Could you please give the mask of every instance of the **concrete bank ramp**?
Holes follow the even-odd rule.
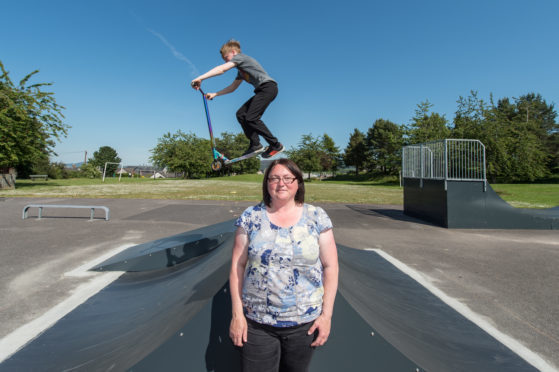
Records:
[[[233,346],[228,336],[231,307],[227,284],[234,228],[233,220],[131,248],[98,266],[96,270],[121,270],[124,266],[131,270],[63,318],[52,327],[0,364],[0,371],[155,371],[240,371],[238,350]],[[485,332],[449,307],[427,290],[376,253],[339,246],[340,266],[340,284],[334,313],[332,333],[327,344],[317,349],[310,371],[537,371],[533,367]],[[168,261],[169,253],[179,258]]]

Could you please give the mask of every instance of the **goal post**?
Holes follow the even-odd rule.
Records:
[[[120,165],[120,167],[121,171],[122,171],[123,168],[121,164],[123,163],[109,162],[105,162],[103,174],[102,178],[102,182],[104,182],[106,174],[106,173],[107,164],[113,164]],[[121,179],[121,177],[122,173],[123,172],[119,172],[119,183]],[[118,167],[117,168],[118,170]]]

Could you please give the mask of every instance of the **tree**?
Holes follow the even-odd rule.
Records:
[[[477,91],[471,91],[469,96],[467,98],[460,96],[457,102],[458,106],[453,123],[454,126],[452,131],[451,136],[455,138],[468,139],[477,139],[481,140],[485,135],[486,129],[486,121],[488,114],[491,109],[491,106],[478,97]]]
[[[543,147],[544,152],[548,155],[546,164],[548,173],[559,173],[559,160],[557,138],[557,134],[559,131],[559,124],[556,123],[557,113],[554,108],[554,104],[547,104],[540,94],[530,93],[514,99],[516,107],[516,113],[518,117],[517,121],[525,121],[533,133],[537,136]]]
[[[497,121],[497,128],[499,126],[503,137],[495,141],[500,142],[501,152],[501,157],[504,161],[501,167],[504,171],[499,173],[492,174],[493,181],[498,177],[505,180],[516,181],[533,181],[536,179],[544,177],[548,174],[547,164],[548,156],[545,150],[544,144],[539,136],[539,130],[537,122],[530,120],[525,121],[523,117],[518,115],[519,108],[517,104],[511,103],[509,99],[505,97],[498,102],[491,112],[493,120]]]
[[[15,167],[21,177],[30,174],[32,167],[41,160],[48,159],[49,154],[54,154],[55,140],[67,135],[68,125],[63,123],[63,116],[62,111],[64,107],[57,104],[53,93],[42,91],[43,87],[52,85],[52,83],[46,83],[28,84],[29,80],[40,71],[36,70],[24,77],[17,86],[12,81],[9,76],[9,72],[5,70],[4,66],[0,61],[0,168]]]
[[[500,118],[495,109],[492,95],[488,104],[478,97],[477,91],[471,91],[469,97],[462,97],[461,95],[457,101],[458,107],[453,121],[454,127],[450,137],[464,139],[476,139],[483,143],[485,147],[486,161],[486,170],[488,178],[495,182],[497,177],[510,172],[510,166],[507,152],[508,130],[504,121]]]
[[[356,175],[358,175],[360,170],[363,169],[367,159],[366,154],[365,136],[362,132],[355,128],[353,133],[350,136],[349,142],[345,150],[343,157],[344,161],[346,165],[355,166]]]
[[[311,134],[307,134],[302,136],[297,148],[292,148],[286,152],[289,158],[298,164],[302,171],[307,172],[310,180],[311,172],[335,172],[340,161],[340,157],[339,150],[332,138],[326,134],[321,137],[315,137]]]
[[[106,169],[106,174],[111,175],[115,173],[117,169],[119,164],[121,163],[121,159],[119,158],[116,150],[109,146],[101,146],[98,151],[93,152],[93,158],[89,159],[89,163],[100,168],[104,170],[105,164],[108,162],[117,164],[107,164]]]
[[[555,174],[559,174],[559,131],[558,131],[551,134],[548,141],[549,155],[549,169],[551,173]]]
[[[450,130],[447,125],[448,124],[446,118],[436,113],[429,114],[430,110],[433,106],[428,100],[418,104],[410,127],[408,128],[409,142],[411,144],[421,143],[448,138],[450,134]]]
[[[209,140],[200,138],[191,133],[185,133],[179,130],[176,134],[168,133],[158,140],[158,143],[155,148],[151,150],[152,154],[151,159],[156,166],[165,167],[174,172],[179,172],[183,173],[185,178],[200,178],[207,175],[210,169],[213,158],[211,152],[211,145]]]
[[[320,153],[321,148],[319,139],[315,138],[310,134],[307,134],[302,136],[297,148],[292,148],[286,152],[289,158],[295,162],[303,172],[308,172],[308,177],[310,180],[311,172],[317,172],[321,170]]]
[[[336,172],[341,161],[341,157],[339,148],[335,144],[334,140],[327,134],[325,133],[322,137],[320,141],[320,152],[319,156],[320,158],[321,170],[327,172]]]
[[[516,111],[519,121],[532,122],[536,124],[534,129],[541,141],[545,143],[551,135],[559,130],[559,124],[556,123],[557,114],[554,109],[554,104],[547,104],[540,94],[530,93],[515,99]]]
[[[230,159],[240,157],[249,146],[249,141],[244,134],[240,133],[234,134],[226,132],[222,132],[220,138],[216,138],[216,145],[219,151]],[[260,167],[260,161],[256,156],[248,159],[233,163],[227,166],[222,168],[220,172],[229,174],[234,173],[238,174],[251,173],[256,173]]]
[[[472,91],[468,98],[460,97],[458,101],[458,107],[454,120],[453,137],[458,138],[478,139],[485,145],[487,177],[494,183],[499,179],[510,181],[531,181],[546,176],[552,168],[547,160],[553,155],[552,136],[545,134],[546,130],[553,130],[551,123],[555,118],[554,111],[545,105],[539,95],[528,95],[526,99],[515,99],[514,103],[507,97],[500,99],[495,105],[491,96],[489,104],[477,97],[477,92]],[[534,114],[532,119],[528,113],[531,109]],[[533,102],[535,107],[529,106],[526,102]]]
[[[382,119],[378,119],[368,131],[365,141],[369,161],[371,170],[377,169],[383,174],[397,174],[401,164],[401,151],[403,144],[403,131],[400,126],[390,121]]]

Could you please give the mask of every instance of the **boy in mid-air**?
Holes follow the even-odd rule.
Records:
[[[230,40],[221,47],[220,52],[225,63],[216,67],[191,81],[191,85],[194,89],[199,90],[203,80],[220,75],[235,67],[238,69],[238,74],[232,84],[216,93],[207,93],[206,98],[211,100],[217,96],[234,92],[244,80],[253,85],[255,95],[242,105],[236,114],[237,118],[243,129],[244,133],[251,143],[243,155],[261,152],[263,148],[259,136],[263,137],[269,144],[268,148],[261,156],[265,158],[269,158],[283,151],[284,147],[269,130],[261,118],[268,105],[274,100],[278,92],[277,83],[272,79],[255,59],[242,53],[239,42],[235,40]]]

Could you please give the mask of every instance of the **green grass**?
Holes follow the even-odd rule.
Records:
[[[118,178],[107,178],[104,183],[99,179],[74,179],[41,181],[17,180],[15,190],[0,190],[0,197],[45,197],[68,198],[127,198],[150,199],[187,199],[210,200],[236,200],[261,201],[261,193],[262,175],[240,175],[236,176],[197,180],[165,179],[135,179],[123,178],[119,183]],[[306,201],[311,202],[390,204],[401,205],[403,201],[402,190],[396,186],[386,186],[355,182],[330,182],[313,180],[305,183],[306,189]]]
[[[124,198],[149,199],[232,200],[257,201],[261,200],[261,185],[263,176],[254,174],[196,180],[133,178],[122,178],[120,182],[115,178],[107,178],[104,183],[99,179],[68,179],[43,181],[17,180],[16,190],[0,190],[0,197],[45,197],[68,198]],[[374,179],[363,175],[358,177],[346,175],[323,181],[315,180],[305,182],[306,190],[306,202],[403,205],[403,192],[396,177],[378,178]],[[493,188],[501,197],[515,207],[526,208],[549,208],[559,205],[559,184],[493,184]]]
[[[214,180],[227,182],[233,179],[238,182],[254,182],[261,183],[263,179],[263,174],[241,174],[243,175],[229,176],[213,178]]]
[[[491,186],[495,191],[499,195],[513,206],[519,208],[549,208],[559,206],[559,184],[541,184],[535,183],[533,184],[495,184]]]
[[[399,179],[395,176],[372,177],[364,175],[355,176],[353,175],[341,175],[332,178],[326,179],[320,182],[325,182],[335,184],[344,184],[357,185],[376,186],[399,187]]]

